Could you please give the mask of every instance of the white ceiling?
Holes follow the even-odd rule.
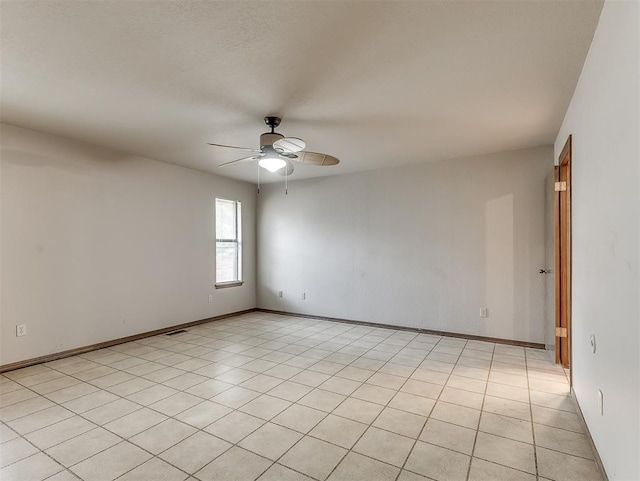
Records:
[[[335,167],[297,166],[294,178],[307,178],[536,146],[553,142],[574,89],[602,7],[602,1],[345,1],[341,2],[265,1],[37,1],[2,1],[0,7],[1,37],[1,121],[77,139],[117,150],[253,182],[257,176],[255,163],[218,168],[218,164],[243,156],[241,152],[206,146],[207,141],[257,148],[259,134],[267,130],[262,118],[270,114],[284,118],[279,133],[304,138],[309,150],[331,154],[342,159]]]

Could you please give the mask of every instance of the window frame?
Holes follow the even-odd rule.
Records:
[[[215,205],[214,226],[215,234],[215,288],[219,289],[240,286],[244,284],[243,278],[242,237],[242,201],[219,197],[215,197]],[[236,262],[237,266],[236,279],[229,281],[218,281],[218,243],[235,243],[237,247],[236,252],[237,257]],[[235,238],[228,239],[224,238],[218,238],[218,201],[233,203],[235,208]]]

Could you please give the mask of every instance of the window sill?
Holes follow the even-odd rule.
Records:
[[[215,289],[221,289],[233,287],[242,286],[244,283],[244,281],[232,281],[230,282],[216,283],[215,285]]]

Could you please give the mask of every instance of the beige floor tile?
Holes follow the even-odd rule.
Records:
[[[111,481],[148,460],[153,456],[131,443],[124,441],[116,445],[91,457],[72,467],[70,469],[83,480],[100,481]]]
[[[236,386],[221,393],[213,397],[211,400],[218,403],[234,409],[238,408],[260,396],[260,393],[251,390]]]
[[[278,459],[300,439],[302,438],[303,434],[281,426],[271,423],[267,423],[242,440],[239,444],[243,448],[274,461]]]
[[[390,464],[395,466],[402,467],[416,440],[373,427],[370,427],[358,441],[353,448],[353,451]]]
[[[118,399],[83,413],[82,416],[99,425],[103,425],[140,409],[140,405],[125,399]]]
[[[406,470],[402,470],[397,480],[398,481],[426,481],[429,479],[427,478],[422,476],[411,472]]]
[[[406,378],[390,374],[386,374],[377,372],[365,381],[369,384],[394,390],[400,389],[407,380]]]
[[[273,464],[257,481],[312,481],[312,478],[309,477],[278,464]]]
[[[357,421],[367,424],[371,424],[373,421],[384,408],[382,405],[359,399],[349,397],[333,411],[333,414]]]
[[[537,391],[547,392],[552,394],[565,395],[569,394],[570,390],[568,382],[555,382],[537,379],[535,378],[529,378],[529,389]]]
[[[531,406],[531,410],[533,415],[533,421],[536,423],[572,431],[578,433],[584,433],[584,427],[578,415],[570,412],[547,408],[539,406]]]
[[[41,449],[45,449],[65,441],[88,431],[96,427],[96,425],[85,419],[78,416],[74,416],[59,422],[25,435],[26,439]]]
[[[431,359],[428,357],[420,364],[419,368],[438,372],[447,374],[451,374],[456,364]]]
[[[409,366],[391,363],[387,363],[380,368],[378,372],[381,373],[388,374],[405,378],[411,377],[416,369]]]
[[[439,399],[443,401],[468,407],[481,410],[484,398],[483,394],[473,392],[450,387],[446,386],[441,393]]]
[[[168,416],[174,416],[202,402],[202,398],[183,392],[179,392],[150,405],[149,408],[162,413]]]
[[[352,365],[346,367],[337,373],[336,372],[336,376],[341,377],[355,381],[364,382],[376,372],[374,370],[366,369]]]
[[[475,430],[433,419],[429,419],[419,438],[422,441],[465,454],[472,455],[476,434]]]
[[[196,473],[195,477],[202,481],[242,481],[253,480],[260,476],[272,463],[271,461],[238,447],[233,447]]]
[[[12,390],[4,393],[0,394],[0,406],[4,406],[3,407],[18,403],[38,396],[38,394],[29,389],[20,387],[20,385],[16,383],[11,383],[18,388],[12,388]]]
[[[420,381],[427,382],[434,384],[442,385],[446,384],[451,374],[442,372],[430,370],[429,369],[417,368],[410,377],[413,379]]]
[[[203,428],[232,412],[232,409],[222,405],[209,401],[205,401],[182,412],[175,416],[176,419],[199,429]]]
[[[540,447],[537,448],[538,472],[540,476],[558,481],[603,481],[596,464],[595,461],[560,453]]]
[[[165,382],[178,376],[184,374],[184,371],[170,367],[165,366],[163,368],[141,376],[146,379],[154,382],[159,383]]]
[[[403,392],[398,392],[388,404],[388,406],[401,410],[424,416],[429,416],[436,402],[435,400],[412,394]]]
[[[415,439],[418,437],[426,421],[426,417],[410,413],[387,407],[380,414],[374,422],[373,426]]]
[[[277,424],[297,431],[306,434],[324,418],[328,413],[305,406],[297,404],[294,404],[272,419],[272,422]]]
[[[415,379],[410,379],[402,386],[401,391],[404,392],[425,397],[432,399],[438,399],[440,394],[443,389],[442,385],[435,384],[427,382],[420,381]]]
[[[5,443],[11,440],[15,439],[19,437],[19,434],[10,428],[6,425],[2,423],[0,423],[0,444]]]
[[[119,443],[123,440],[114,434],[102,428],[98,427],[81,435],[77,436],[46,450],[49,455],[64,466],[69,467],[82,461],[106,449]]]
[[[264,372],[264,374],[281,379],[287,380],[303,371],[302,369],[291,366],[284,364],[280,364]]]
[[[530,396],[531,404],[544,407],[575,413],[576,409],[575,401],[573,399],[570,395],[559,395],[537,391],[530,391]]]
[[[459,365],[456,365],[452,372],[452,374],[459,376],[486,381],[489,374],[489,370]]]
[[[332,412],[346,397],[342,395],[320,389],[316,389],[311,392],[299,400],[297,403],[326,412]]]
[[[39,394],[43,395],[79,384],[82,382],[73,377],[64,375],[65,376],[59,377],[52,380],[28,386],[29,388]],[[19,380],[20,384],[24,384],[24,380]]]
[[[556,451],[589,459],[594,459],[594,455],[593,450],[589,441],[587,435],[539,424],[534,424],[536,445]]]
[[[385,405],[393,398],[397,391],[391,389],[375,386],[368,384],[364,384],[351,395],[352,397],[380,404]]]
[[[345,448],[350,449],[367,428],[367,425],[355,421],[330,414],[325,418],[314,428],[309,433],[309,435]]]
[[[157,458],[153,458],[130,471],[118,479],[118,481],[130,481],[151,480],[174,481],[183,481],[187,479],[188,475],[163,461]]]
[[[269,391],[268,390],[268,394],[273,396],[293,402],[297,401],[314,389],[312,387],[303,385],[295,382],[286,381],[274,388]]]
[[[30,443],[20,436],[12,440],[2,444],[0,447],[0,468],[2,468],[39,452],[39,450]]]
[[[249,415],[238,411],[235,411],[206,427],[204,430],[209,433],[228,441],[232,443],[236,443],[264,424],[264,420]]]
[[[480,459],[476,458],[472,458],[471,467],[468,481],[536,481],[536,477],[534,475],[526,473]]]
[[[74,413],[60,406],[53,406],[43,410],[8,422],[7,425],[17,432],[23,435],[43,428],[74,416]]]
[[[140,405],[148,406],[179,392],[179,391],[164,385],[157,384],[137,392],[128,396],[126,398]]]
[[[487,382],[483,380],[474,379],[455,375],[451,375],[447,381],[446,386],[448,387],[484,394],[487,386]]]
[[[248,380],[257,375],[256,371],[251,371],[240,368],[236,368],[219,375],[215,378],[224,382],[231,383],[237,385]]]
[[[528,382],[527,377],[525,373],[519,374],[512,374],[494,370],[490,373],[489,377],[489,381],[493,383],[505,384],[511,386],[526,389],[528,388]]]
[[[431,413],[431,418],[473,429],[477,429],[481,411],[478,410],[442,401],[438,401],[433,409]]]
[[[529,402],[529,390],[525,388],[515,387],[504,384],[489,382],[487,385],[487,389],[486,394],[491,396],[527,403]]]
[[[29,481],[41,481],[63,470],[63,466],[57,463],[45,454],[41,452],[9,465],[0,469],[0,479],[4,480]]]
[[[122,397],[126,397],[133,394],[156,385],[154,382],[145,379],[134,377],[133,379],[104,388],[108,391],[112,393]]]
[[[325,374],[320,372],[305,370],[291,378],[290,381],[312,387],[316,387],[323,383],[331,377],[329,374]]]
[[[64,470],[66,471],[61,471],[58,473],[46,479],[46,481],[78,481],[78,478],[68,470]]]
[[[194,433],[196,429],[188,425],[172,419],[168,419],[128,439],[133,443],[156,455],[185,439]]]
[[[438,446],[418,441],[415,446],[405,465],[405,469],[409,470],[439,481],[465,481],[470,460],[470,457]]]
[[[233,446],[229,443],[209,434],[199,431],[168,449],[160,454],[159,457],[188,473],[192,474],[199,470]]]
[[[193,386],[185,390],[186,393],[194,395],[205,399],[209,399],[225,391],[234,387],[234,385],[229,383],[213,379],[208,380]]]
[[[352,452],[348,454],[331,475],[328,479],[331,481],[367,481],[371,480],[384,481],[395,481],[400,470],[389,465],[361,455]]]
[[[533,445],[516,441],[485,433],[479,431],[474,452],[474,456],[479,458],[532,474],[536,474],[536,465]]]
[[[350,374],[346,375],[342,376],[355,380],[361,380],[359,379],[352,379],[356,376],[362,377],[366,377],[367,371],[370,371],[369,375],[373,374],[376,371],[386,364],[386,362],[377,360],[360,357],[341,372],[348,373]],[[362,372],[354,371],[348,368],[362,369],[366,372]],[[353,377],[347,377],[352,375]],[[365,379],[361,381],[364,382]]]
[[[19,403],[4,407],[0,407],[0,421],[7,423],[8,422],[21,417],[26,416],[50,407],[54,406],[53,402],[43,397],[38,396]]]
[[[482,413],[479,430],[483,432],[488,433],[531,444],[533,444],[533,439],[531,422],[517,419],[487,412]]]
[[[63,403],[63,406],[73,412],[80,414],[118,399],[118,396],[105,390],[97,390],[91,393]]]
[[[186,373],[175,377],[169,380],[164,382],[163,384],[176,390],[183,391],[188,389],[201,383],[209,380],[209,378],[205,376],[192,373]]]
[[[319,388],[324,390],[329,391],[348,396],[354,392],[357,388],[361,386],[361,382],[354,381],[344,378],[333,376],[319,386]]]
[[[279,463],[319,480],[324,480],[341,460],[347,452],[347,450],[320,440],[307,436],[302,439],[280,459]]]
[[[283,382],[283,380],[279,378],[262,374],[258,374],[258,375],[248,380],[241,384],[241,388],[242,387],[263,393],[265,393],[277,386]]]
[[[344,368],[350,362],[344,363],[333,362],[329,360],[322,360],[312,365],[308,368],[309,370],[323,373],[332,376]]]
[[[283,400],[282,399],[265,394],[260,396],[238,409],[243,412],[265,420],[270,420],[290,406],[291,406],[291,402]]]
[[[138,410],[103,425],[104,428],[126,439],[136,435],[166,420],[167,416],[147,408],[143,408]]]
[[[526,421],[531,421],[531,408],[529,404],[502,398],[499,398],[487,395],[484,402],[483,409],[484,411],[505,416],[512,417]]]

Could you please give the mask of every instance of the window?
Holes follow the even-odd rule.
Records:
[[[241,230],[241,202],[216,198],[216,288],[234,286],[242,284],[242,253]]]

